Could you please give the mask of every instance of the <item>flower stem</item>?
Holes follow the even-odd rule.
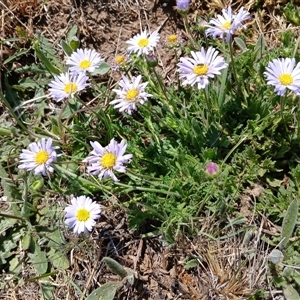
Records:
[[[64,128],[62,122],[62,120],[63,114],[68,104],[69,97],[66,102],[63,105],[58,117],[57,122],[58,127],[59,131],[59,132],[61,135],[61,139],[63,144],[65,144],[66,140],[65,142],[65,136],[64,132],[65,134]]]
[[[187,14],[183,14],[183,21],[185,29],[191,41],[194,48],[197,49],[198,49],[198,45],[196,41],[194,40],[189,24],[187,16]]]

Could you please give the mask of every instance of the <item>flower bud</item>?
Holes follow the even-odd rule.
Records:
[[[155,55],[151,54],[149,55],[147,55],[146,58],[147,63],[149,67],[153,68],[157,66],[158,65],[158,61]]]
[[[179,13],[184,14],[188,13],[189,8],[190,0],[176,0],[176,3],[177,9]]]
[[[209,175],[216,175],[214,174],[218,173],[219,169],[218,165],[216,163],[212,162],[211,162],[207,164],[206,167],[206,173]]]

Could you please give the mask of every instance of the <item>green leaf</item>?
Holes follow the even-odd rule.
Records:
[[[53,265],[54,267],[58,269],[62,269],[65,270],[69,268],[69,261],[65,255],[65,254],[58,250],[58,251],[52,248],[51,248],[48,254],[49,256],[49,260]]]
[[[235,42],[238,46],[243,52],[248,50],[248,49],[245,43],[241,38],[237,37],[235,37],[234,40]]]
[[[288,285],[284,287],[283,288],[283,293],[285,297],[286,300],[299,300],[300,298],[299,294],[298,293],[293,287],[292,285]]]
[[[2,166],[0,163],[0,176],[1,180],[0,182],[2,187],[4,191],[4,196],[6,196],[11,202],[13,192],[13,188],[10,182],[10,180],[6,171]],[[0,223],[0,229],[1,227],[1,221]],[[1,230],[2,232],[2,229]]]
[[[72,116],[78,111],[80,107],[80,103],[74,98],[75,99],[70,99],[70,100],[65,108],[61,117],[62,119],[66,119]]]
[[[23,250],[28,250],[30,248],[31,238],[31,233],[29,230],[24,236],[22,240],[22,246]]]
[[[185,264],[184,269],[188,270],[195,267],[199,264],[197,259],[194,259],[190,260]]]
[[[70,42],[74,36],[76,36],[78,30],[78,26],[76,25],[74,25],[70,30],[67,35],[66,39],[69,44]]]
[[[285,247],[289,240],[292,235],[295,225],[297,221],[298,213],[298,201],[299,200],[295,199],[290,204],[286,212],[286,214],[283,220],[281,236],[281,239],[282,241],[280,245],[280,249],[282,249]]]
[[[254,53],[256,54],[255,61],[257,61],[261,59],[266,50],[266,45],[264,37],[263,33],[262,35],[261,33],[258,39],[254,49]]]
[[[41,275],[47,272],[48,264],[47,258],[45,252],[41,251],[41,248],[36,244],[35,243],[34,252],[35,253],[29,253],[29,257],[38,274]]]
[[[37,56],[42,62],[51,74],[58,75],[61,73],[60,70],[57,69],[44,54],[40,49],[39,46],[39,41],[36,41],[34,44],[34,49]]]
[[[22,264],[20,262],[21,260],[20,255],[16,255],[16,256],[12,258],[9,262],[9,271],[15,274],[19,274],[20,273],[22,268]]]
[[[120,282],[107,282],[99,288],[93,291],[86,299],[87,300],[113,300],[115,296],[117,290],[123,286],[124,285]]]
[[[70,48],[74,51],[76,51],[78,48],[80,43],[79,39],[75,36],[73,38],[72,36],[72,40],[71,38],[69,45],[70,43]]]
[[[110,69],[110,65],[104,62],[101,62],[99,66],[97,66],[99,67],[95,69],[95,71],[91,73],[92,76],[97,75],[103,75],[107,73]]]
[[[54,295],[55,287],[49,283],[50,284],[46,283],[43,283],[39,286],[41,287],[40,292],[41,293],[43,298],[41,299],[46,300],[52,300],[54,299]]]
[[[60,43],[66,55],[69,56],[72,54],[73,50],[64,40],[61,40]]]
[[[115,260],[108,257],[104,257],[102,260],[106,263],[110,270],[115,274],[119,275],[122,279],[128,275],[125,269],[116,261]]]
[[[24,49],[26,50],[22,50],[15,53],[8,58],[3,62],[3,66],[4,65],[16,59],[17,57],[25,55],[29,50],[30,49]]]

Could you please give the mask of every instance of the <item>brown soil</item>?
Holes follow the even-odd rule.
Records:
[[[109,281],[119,281],[118,276],[112,274],[101,260],[105,256],[112,257],[135,273],[135,281],[132,287],[128,282],[119,290],[115,299],[149,299],[153,300],[168,299],[246,299],[262,286],[265,250],[256,243],[252,243],[245,245],[233,238],[223,242],[213,242],[201,235],[192,239],[181,237],[176,245],[167,245],[161,239],[161,234],[143,238],[142,233],[148,233],[147,224],[138,231],[129,230],[125,212],[121,209],[114,207],[105,211],[91,238],[86,241],[79,241],[71,235],[66,236],[67,240],[74,245],[70,270],[53,278],[54,286],[56,286],[55,299],[83,299],[69,282],[71,279],[87,295],[101,285]],[[101,0],[23,0],[2,0],[2,38],[18,37],[17,26],[21,27],[27,35],[32,37],[40,32],[47,37],[59,48],[59,41],[64,38],[74,23],[79,27],[81,46],[95,49],[109,62],[118,54],[125,52],[127,40],[144,28],[151,31],[159,29],[163,42],[168,35],[176,33],[186,38],[181,18],[175,10],[175,0],[156,1],[138,0]],[[2,293],[1,299],[41,299],[38,293],[39,285],[35,282],[21,284]],[[192,9],[189,18],[195,22],[197,16],[210,13],[225,6],[221,1],[192,1]],[[166,79],[174,73],[173,57],[161,44],[158,48],[158,52],[162,74]],[[275,20],[267,17],[268,25],[259,24],[262,31],[266,31],[264,26],[276,28],[281,18]],[[186,262],[194,257],[199,263],[189,269],[185,269]],[[12,54],[10,47],[5,47],[1,53],[4,58]],[[250,259],[246,254],[250,247],[257,255]],[[276,2],[265,3],[266,10],[273,9]],[[250,9],[255,1],[246,1],[246,7]],[[242,3],[238,0],[233,6],[238,9]],[[210,226],[206,219],[199,226]],[[108,202],[105,207],[113,207]],[[88,247],[79,247],[83,243]],[[261,274],[257,275],[260,268]]]

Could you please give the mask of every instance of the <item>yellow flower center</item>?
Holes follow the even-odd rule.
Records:
[[[117,158],[113,153],[109,152],[104,154],[101,160],[101,164],[103,168],[110,169],[111,169],[115,166]]]
[[[170,35],[167,39],[167,44],[173,44],[178,43],[178,36],[176,35]]]
[[[81,208],[77,210],[76,215],[76,219],[79,221],[87,221],[90,217],[90,212],[84,208]]]
[[[196,67],[194,67],[193,71],[196,75],[200,76],[202,75],[206,75],[208,71],[209,67],[207,65],[203,64],[201,64],[197,65]]]
[[[281,75],[280,75],[278,79],[279,79],[280,83],[285,86],[287,86],[293,83],[293,77],[289,74],[285,73]]]
[[[228,21],[222,24],[222,28],[226,29],[226,30],[230,28],[231,24],[231,21]]]
[[[64,91],[68,94],[70,94],[77,91],[78,88],[77,85],[71,82],[70,82],[66,84],[64,88]]]
[[[34,157],[36,163],[39,165],[41,165],[47,162],[49,158],[49,155],[47,151],[46,150],[42,150],[37,153],[36,152],[35,159]]]
[[[82,60],[79,65],[80,68],[82,69],[86,69],[90,67],[91,66],[91,62],[88,60]]]
[[[124,63],[126,59],[124,55],[119,55],[121,56],[117,56],[115,59],[115,63],[119,65],[120,64]]]
[[[125,97],[127,101],[128,100],[129,101],[134,99],[139,95],[139,91],[136,89],[132,89],[128,90],[128,91]]]
[[[138,46],[144,48],[142,47],[146,47],[149,43],[149,40],[147,38],[143,38],[138,41]]]

